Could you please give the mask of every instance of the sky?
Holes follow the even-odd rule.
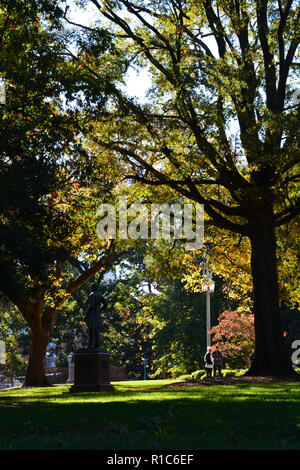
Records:
[[[135,98],[140,102],[145,101],[146,97],[145,95],[147,90],[151,87],[151,79],[149,74],[144,70],[138,73],[132,68],[130,68],[127,74],[126,87],[127,94]],[[79,8],[79,7],[72,3],[68,12],[67,16],[70,20],[85,26],[93,26],[100,17],[98,9],[89,1],[89,6],[84,9]],[[104,25],[105,21],[105,18],[101,17],[101,21]]]

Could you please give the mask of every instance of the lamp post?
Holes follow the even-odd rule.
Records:
[[[67,383],[74,383],[74,363],[72,361],[73,357],[72,354],[71,354],[67,356],[68,360],[68,376]]]
[[[6,350],[4,341],[1,340],[0,343],[0,363],[1,365],[5,365],[6,363]]]
[[[148,359],[144,358],[143,360],[144,376],[144,380],[147,380],[147,371],[146,366],[147,368]]]
[[[211,339],[209,331],[210,331],[211,327],[211,319],[210,300],[210,296],[214,293],[215,283],[212,277],[212,273],[207,266],[204,270],[205,275],[203,280],[201,284],[202,290],[204,292],[206,292],[206,329],[207,343],[207,347],[212,345],[211,344]]]

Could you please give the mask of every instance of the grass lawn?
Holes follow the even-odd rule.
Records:
[[[275,449],[300,450],[300,382],[288,382],[224,385],[211,385],[167,387],[175,381],[161,380],[152,381],[131,381],[114,383],[115,391],[78,394],[69,394],[69,385],[34,389],[12,389],[0,392],[0,449],[45,450],[59,449],[154,450],[206,450],[217,449],[222,450]]]

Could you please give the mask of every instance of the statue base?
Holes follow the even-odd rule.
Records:
[[[73,393],[76,392],[87,392],[110,391],[114,391],[114,387],[110,383],[110,355],[105,349],[101,348],[93,351],[89,350],[82,350],[76,353],[75,352],[74,371],[74,383],[70,388],[69,392]]]

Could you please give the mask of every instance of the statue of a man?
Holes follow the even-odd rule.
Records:
[[[101,313],[103,309],[107,307],[107,303],[103,296],[99,293],[97,284],[93,283],[91,287],[91,292],[89,295],[87,312],[85,317],[85,321],[88,327],[88,334],[89,338],[87,350],[91,350],[100,349],[100,333],[103,323]]]

